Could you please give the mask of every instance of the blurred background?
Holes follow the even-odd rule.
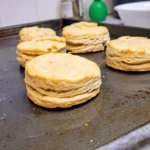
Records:
[[[89,16],[89,8],[92,3],[94,0],[15,0],[16,1],[8,0],[0,0],[1,3],[0,8],[0,28],[6,27],[23,24],[29,23],[38,22],[56,19],[68,17],[66,18],[72,18],[77,17],[81,18],[85,20],[91,20]],[[143,0],[103,0],[105,3],[107,7],[108,13],[106,18],[103,22],[107,23],[118,24],[127,24],[124,22],[124,18],[120,17],[120,14],[118,15],[117,11],[114,11],[114,7],[118,5],[130,3],[135,2],[140,2]],[[150,2],[146,7],[149,11],[142,15],[149,17],[150,15]],[[144,11],[141,9],[145,9],[145,7],[145,5],[141,4],[138,11]],[[131,12],[126,12],[126,17],[130,16],[129,13],[132,14]],[[139,26],[142,27],[149,27],[150,25],[145,26],[141,25]],[[77,14],[74,13],[75,9],[81,12],[76,12]],[[133,6],[130,11],[133,9],[137,6]],[[144,0],[145,3],[149,0]],[[76,6],[77,2],[79,6]],[[150,22],[146,22],[147,25]],[[95,0],[96,1],[102,1],[100,0]],[[97,15],[102,15],[98,13]],[[130,17],[131,22],[132,18]],[[140,16],[136,16],[137,18]],[[127,8],[129,8],[128,5]]]

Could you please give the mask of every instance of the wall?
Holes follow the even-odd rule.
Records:
[[[61,9],[60,4],[61,6],[61,0],[0,0],[0,27],[5,27],[22,24],[48,20],[57,19],[61,17]],[[89,7],[93,0],[83,0],[84,5],[85,19],[88,18],[88,11]],[[112,11],[112,1],[115,1],[113,0],[104,0],[106,3],[109,9],[108,9],[110,14]]]
[[[0,0],[0,27],[7,27],[9,26],[22,24],[35,22],[39,21],[43,21],[47,20],[56,19],[60,18],[60,4],[61,0]]]

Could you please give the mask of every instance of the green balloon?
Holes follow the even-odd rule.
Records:
[[[107,7],[105,3],[101,0],[94,0],[94,3],[93,1],[89,9],[89,15],[92,21],[97,22],[99,22],[105,20],[105,19],[107,15]]]

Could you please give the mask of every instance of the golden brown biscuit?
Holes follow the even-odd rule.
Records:
[[[37,41],[23,42],[17,45],[17,48],[19,52],[28,54],[39,55],[44,54],[50,52],[58,52],[64,50],[66,46],[66,45],[65,41],[64,43],[58,41],[48,40],[41,40],[43,41],[38,40]]]
[[[80,48],[76,51],[72,48],[67,49],[73,53],[84,53],[89,52],[100,51],[104,50],[104,46],[106,46],[109,40],[110,39],[108,30],[107,28],[102,26],[97,26],[99,25],[95,23],[85,22],[79,22],[81,23],[76,23],[69,26],[64,27],[63,30],[62,35],[66,38],[67,46],[72,44],[75,47],[79,45],[84,45],[85,47],[84,49]],[[89,46],[89,45],[93,48],[88,48]]]
[[[17,59],[18,63],[23,67],[25,67],[25,64],[29,61],[35,58],[36,57],[40,55],[30,55],[22,53],[18,51],[16,51],[17,56],[18,54]]]
[[[72,44],[67,44],[67,45],[66,49],[71,51],[71,53],[85,53],[90,52],[103,51],[104,49],[104,48],[103,44],[102,44],[96,43],[98,44],[87,44],[76,46]]]
[[[91,79],[99,79],[100,77],[100,72],[99,68],[96,63],[82,57],[69,54],[58,53],[54,54],[55,53],[50,53],[38,57],[29,62],[26,67],[26,72],[29,76],[40,79],[40,80],[44,80],[46,84],[47,84],[52,87],[50,88],[52,89],[54,85],[54,89],[55,89],[68,90],[67,85],[74,86],[77,84],[78,85],[79,83],[83,83],[90,80]],[[45,68],[44,70],[42,69]],[[56,88],[55,86],[56,83]]]
[[[50,53],[38,57],[32,60],[26,64],[25,77],[25,81],[27,88],[27,94],[32,101],[38,105],[48,108],[62,107],[63,108],[72,106],[86,101],[90,99],[99,93],[101,82],[101,75],[100,70],[96,63],[81,57],[69,54],[57,53]]]
[[[36,26],[32,26],[34,27],[26,27],[20,30],[19,34],[20,40],[20,42],[29,41],[30,41],[38,37],[49,36],[55,36],[56,34],[57,33],[53,30],[49,28],[40,28]]]
[[[45,37],[35,38],[34,40],[26,42],[23,42],[17,45],[17,52],[16,52],[18,56],[17,59],[17,60],[21,66],[25,66],[26,62],[27,62],[38,56],[43,55],[43,54],[53,52],[53,53],[60,52],[64,52],[66,48],[66,42],[64,38],[62,37],[52,36],[54,37],[47,37],[47,36]]]
[[[99,88],[94,90],[94,91],[89,92],[81,94],[82,95],[77,95],[73,97],[65,98],[50,97],[42,94],[38,92],[34,89],[27,85],[26,84],[27,91],[27,95],[30,99],[31,100],[37,105],[40,106],[47,108],[67,108],[72,107],[72,106],[81,104],[89,100],[97,95],[100,91],[100,89]]]
[[[31,77],[27,74],[26,73],[25,83],[29,85],[37,91],[42,94],[45,95],[52,97],[56,97],[60,98],[69,97],[67,98],[71,97],[81,94],[85,93],[86,92],[93,91],[95,89],[99,88],[101,84],[101,80],[96,79],[92,79],[87,82],[86,82],[81,85],[78,85],[80,86],[74,88],[72,87],[68,90],[63,91],[59,89],[58,91],[56,87],[56,90],[52,89],[50,89],[50,86],[44,87],[42,85],[42,87],[38,84],[39,83],[35,81],[34,78]]]
[[[110,41],[107,48],[106,55],[106,64],[111,67],[117,69],[125,71],[150,71],[150,39],[148,39],[145,37],[137,37],[123,36],[125,37],[121,37],[115,40]]]

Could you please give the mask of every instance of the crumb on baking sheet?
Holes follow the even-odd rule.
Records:
[[[88,124],[88,123],[86,123],[85,125],[87,128]]]

